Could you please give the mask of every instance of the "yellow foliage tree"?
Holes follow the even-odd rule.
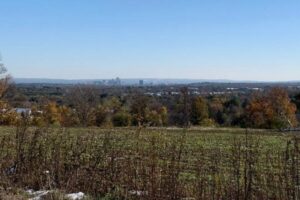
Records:
[[[54,102],[49,102],[45,107],[43,113],[44,119],[46,123],[46,124],[53,125],[60,125],[61,119],[61,115],[60,110],[56,103]]]

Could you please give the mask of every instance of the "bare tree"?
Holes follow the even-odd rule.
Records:
[[[181,89],[181,96],[183,104],[183,125],[186,129],[187,128],[190,126],[190,99],[189,92],[187,87],[185,87]]]
[[[7,93],[9,88],[12,84],[12,78],[9,76],[5,76],[4,78],[0,79],[0,99],[3,99]]]
[[[68,90],[66,96],[67,100],[76,113],[79,120],[82,126],[88,126],[91,121],[92,121],[95,109],[100,101],[100,95],[98,90],[95,86],[89,85],[78,85],[73,87]]]

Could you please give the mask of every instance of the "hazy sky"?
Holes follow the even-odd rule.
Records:
[[[118,76],[122,78],[178,78],[211,79],[256,80],[300,80],[300,0],[295,0],[0,0],[0,49],[4,61],[10,72],[14,77],[65,78],[69,79],[88,78],[110,78]]]

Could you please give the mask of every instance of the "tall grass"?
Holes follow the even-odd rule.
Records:
[[[288,137],[276,135],[271,136],[256,134],[250,131],[242,134],[232,133],[213,133],[189,131],[146,130],[114,129],[109,130],[91,129],[83,129],[78,133],[74,133],[74,129],[30,128],[24,124],[17,128],[14,134],[2,136],[0,142],[0,187],[6,189],[13,187],[28,189],[58,189],[68,192],[76,192],[81,191],[89,194],[95,198],[116,199],[191,199],[239,199],[243,200],[252,199],[299,199],[299,184],[300,166],[299,137]]]

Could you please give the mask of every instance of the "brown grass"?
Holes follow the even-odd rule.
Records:
[[[59,129],[50,128],[38,129],[21,126],[14,133],[0,135],[0,185],[5,192],[11,187],[22,188],[53,190],[57,189],[68,192],[83,192],[91,195],[96,199],[156,199],[296,199],[299,194],[297,190],[299,183],[299,139],[295,136],[285,136],[275,133],[267,133],[263,134],[242,130],[189,130],[178,129],[174,130],[158,129],[149,130],[121,129]]]

